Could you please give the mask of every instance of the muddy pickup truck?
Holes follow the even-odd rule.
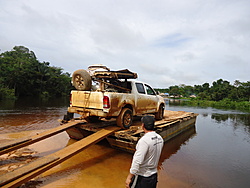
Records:
[[[90,122],[94,122],[98,121],[102,118],[110,119],[112,118],[116,118],[117,125],[127,130],[132,125],[133,117],[134,116],[146,114],[151,114],[155,115],[155,119],[159,120],[163,118],[165,105],[164,99],[156,93],[154,89],[147,84],[139,81],[131,80],[137,78],[137,74],[127,70],[112,71],[104,65],[93,65],[93,66],[89,66],[87,70],[81,69],[74,72],[72,76],[72,83],[77,90],[72,90],[71,93],[70,105],[68,108],[68,113],[67,117],[71,116],[75,113],[80,114],[82,119],[83,118]]]

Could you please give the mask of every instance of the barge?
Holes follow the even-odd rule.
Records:
[[[165,110],[165,115],[163,119],[155,122],[155,131],[162,136],[165,142],[173,138],[192,127],[195,126],[196,118],[198,114],[190,112],[180,111],[173,111]],[[116,131],[111,135],[106,138],[109,143],[113,148],[125,151],[130,153],[134,153],[136,145],[138,141],[144,134],[143,130],[141,128],[141,121],[140,123],[141,116],[134,117],[133,125],[129,129]],[[96,123],[92,123],[82,122],[71,128],[66,130],[70,138],[74,139],[79,140],[92,134],[108,126],[116,126],[116,121],[108,120],[110,121],[104,120]],[[73,120],[76,121],[78,120]]]

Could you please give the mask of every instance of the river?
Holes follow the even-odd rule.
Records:
[[[222,110],[211,108],[189,107],[175,105],[167,100],[166,107],[168,110],[179,111],[185,111],[199,113],[195,126],[184,133],[165,143],[159,165],[159,177],[158,188],[184,188],[197,187],[210,188],[234,188],[238,187],[243,188],[248,188],[250,184],[249,176],[250,172],[250,114],[238,111],[230,110]],[[38,176],[33,186],[47,188],[85,187],[88,188],[96,187],[113,188],[125,187],[125,180],[128,173],[132,157],[132,154],[110,148],[106,141],[101,142],[92,146],[50,170]],[[58,118],[60,120],[67,111],[68,99],[61,99],[46,101],[41,101],[34,99],[22,99],[24,100],[14,102],[0,101],[0,143],[10,140],[32,135],[54,127],[59,126]],[[67,134],[64,132],[28,147],[34,157],[40,157],[56,151],[71,144],[76,141],[69,139]],[[0,156],[0,174],[5,172],[7,167],[10,169],[16,165],[10,163],[6,164],[4,156]]]

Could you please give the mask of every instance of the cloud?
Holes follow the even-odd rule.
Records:
[[[0,14],[0,46],[1,52],[10,50],[17,45],[24,45],[34,52],[40,61],[49,61],[51,65],[61,67],[66,71],[71,72],[80,68],[86,68],[91,64],[105,64],[113,70],[126,68],[138,73],[139,79],[148,83],[155,87],[168,87],[172,85],[184,84],[188,85],[201,84],[207,82],[211,83],[220,78],[225,79],[233,83],[234,80],[249,81],[250,60],[250,30],[250,2],[246,0],[224,0],[218,1],[214,0],[208,1],[200,0],[180,1],[162,0],[158,1],[146,0],[133,1],[87,0],[83,1],[77,0],[68,1],[64,0],[58,0],[50,1],[46,0],[40,1],[9,0],[0,2],[1,9]]]

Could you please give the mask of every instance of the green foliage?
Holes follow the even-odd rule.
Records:
[[[9,95],[18,97],[21,96],[44,96],[42,97],[68,95],[72,87],[70,83],[71,78],[69,73],[63,73],[62,68],[54,67],[49,66],[50,62],[39,62],[36,57],[34,52],[23,46],[14,46],[13,50],[5,52],[0,55],[0,78],[1,98],[5,98]],[[11,95],[7,92],[13,93]]]
[[[239,80],[235,80],[234,84],[232,86],[228,81],[221,79],[213,82],[211,86],[207,82],[201,85],[187,86],[183,84],[178,86],[171,86],[167,89],[164,89],[169,91],[169,95],[172,96],[172,95],[176,98],[184,97],[187,98],[193,95],[197,97],[190,100],[185,101],[181,104],[185,104],[195,106],[208,106],[218,108],[224,108],[241,110],[250,111],[250,81],[244,82],[240,82]]]
[[[10,100],[16,99],[14,91],[14,89],[2,88],[0,88],[0,100],[5,99],[12,99]]]
[[[204,100],[192,99],[194,100],[189,100],[183,101],[182,105],[197,106],[206,107],[208,106],[216,108],[227,109],[232,109],[245,111],[250,112],[250,102],[246,101],[236,102],[238,101],[232,101],[229,99],[224,99],[220,101],[214,101]]]
[[[250,101],[250,81],[244,82],[246,83],[236,80],[233,86],[228,81],[221,79],[218,80],[213,82],[211,87],[210,88],[209,83],[205,83],[201,85],[188,86],[183,84],[178,86],[176,85],[174,86],[170,86],[169,89],[156,89],[159,91],[169,91],[169,95],[172,95],[176,97],[182,96],[183,97],[190,97],[191,95],[195,95],[198,100],[203,100],[220,101],[225,99],[229,99],[231,101]]]

